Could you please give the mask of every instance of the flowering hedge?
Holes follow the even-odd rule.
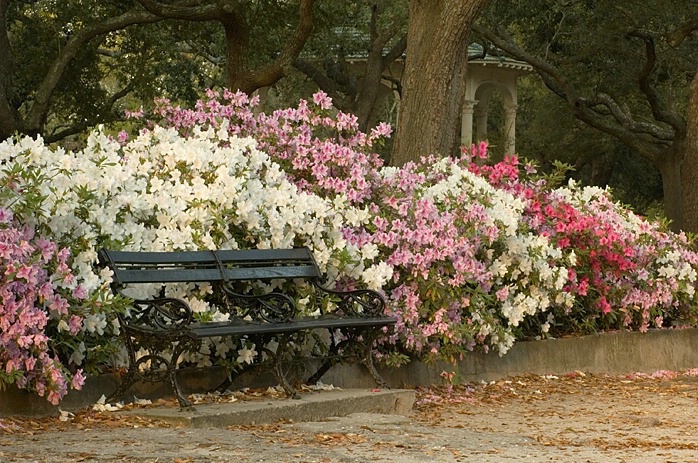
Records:
[[[517,338],[623,328],[643,330],[693,321],[697,257],[684,236],[669,233],[613,203],[607,191],[570,185],[560,189],[512,156],[494,166],[485,164],[486,146],[474,147],[458,159],[428,157],[400,168],[385,167],[373,150],[391,130],[383,124],[368,134],[358,132],[354,116],[332,111],[330,98],[320,92],[309,102],[270,114],[254,114],[255,101],[240,93],[212,92],[193,109],[178,108],[161,99],[141,132],[110,137],[100,128],[91,134],[83,151],[73,152],[46,148],[40,139],[11,139],[0,144],[0,163],[19,166],[2,174],[5,182],[36,177],[33,189],[20,189],[29,202],[6,200],[3,209],[15,228],[28,225],[46,237],[32,243],[28,263],[63,297],[71,296],[66,315],[37,298],[31,307],[47,316],[46,328],[36,331],[63,360],[65,379],[82,367],[93,370],[123,362],[123,349],[115,339],[120,330],[112,315],[127,304],[109,293],[110,272],[96,270],[96,251],[101,245],[132,250],[153,250],[309,246],[335,285],[346,287],[364,285],[385,291],[389,301],[388,312],[399,319],[395,331],[381,341],[381,354],[388,363],[399,363],[414,355],[452,359],[475,349],[505,353]],[[213,339],[183,361],[201,365],[250,362],[261,346]],[[171,285],[167,295],[185,298],[201,320],[219,320],[227,317],[207,302],[208,287]],[[0,356],[1,369],[33,379],[32,361],[20,363]],[[50,241],[71,248],[50,258],[36,258]],[[310,314],[313,310],[302,287],[297,302]],[[134,296],[145,297],[157,289],[149,288]],[[6,272],[9,283],[21,279]],[[8,316],[0,313],[0,323],[7,324]],[[77,386],[82,376],[77,372],[73,379]],[[68,263],[72,277],[65,281]],[[0,382],[13,381],[5,374]]]
[[[280,247],[311,246],[321,268],[334,280],[339,276],[358,278],[369,287],[380,288],[390,276],[388,267],[360,258],[361,249],[346,242],[342,230],[345,224],[357,225],[368,219],[368,213],[345,204],[339,199],[332,201],[298,190],[266,154],[258,150],[253,139],[230,136],[226,130],[194,130],[186,139],[172,129],[157,127],[143,133],[129,143],[122,144],[98,130],[91,134],[83,151],[75,152],[48,149],[41,141],[28,138],[6,141],[0,145],[0,161],[21,166],[20,174],[28,176],[31,171],[46,173],[36,186],[35,204],[24,212],[23,221],[34,224],[55,241],[70,243],[72,250],[72,268],[88,299],[99,303],[86,312],[83,325],[67,347],[72,368],[88,363],[93,371],[102,364],[118,365],[124,362],[124,350],[115,341],[120,329],[114,318],[115,310],[125,310],[125,301],[112,297],[109,291],[111,271],[96,269],[97,250],[101,245],[132,250],[179,250],[203,248]],[[206,302],[206,295],[211,288],[173,285],[167,288],[168,295],[185,298],[201,320],[218,320],[226,317]],[[249,347],[232,345],[229,340],[215,340],[203,344],[201,352],[184,360],[207,366],[217,357],[231,355],[234,361]],[[133,297],[147,297],[158,288],[147,288]]]
[[[515,156],[492,166],[485,164],[486,144],[471,148],[461,159],[429,159],[397,169],[384,167],[372,150],[391,129],[382,124],[366,135],[358,131],[355,117],[331,110],[331,100],[323,93],[315,94],[311,103],[302,100],[298,107],[254,116],[256,100],[239,93],[212,91],[192,109],[181,109],[162,99],[155,109],[157,123],[176,128],[184,136],[197,127],[226,127],[230,133],[254,137],[300,188],[327,198],[340,198],[371,212],[370,224],[344,228],[347,241],[370,251],[365,257],[378,257],[393,270],[393,278],[384,288],[391,299],[391,311],[399,320],[396,334],[390,340],[413,354],[433,353],[448,358],[480,346],[486,351],[492,346],[504,354],[516,337],[532,337],[621,328],[646,330],[650,324],[658,326],[691,322],[696,318],[693,294],[697,258],[684,235],[674,235],[638,217],[612,201],[607,191],[571,185],[557,189],[530,164],[520,165]]]
[[[70,339],[83,328],[83,302],[88,297],[85,289],[74,276],[69,265],[70,249],[60,247],[53,241],[37,234],[33,226],[20,215],[35,205],[38,198],[37,183],[42,180],[40,174],[23,176],[19,165],[6,166],[5,175],[0,181],[0,197],[4,206],[0,206],[0,384],[14,383],[21,388],[32,390],[56,405],[70,387],[80,390],[84,381],[83,370],[68,370],[67,350],[61,348],[61,343],[70,344]],[[7,206],[12,206],[18,214],[13,213]]]

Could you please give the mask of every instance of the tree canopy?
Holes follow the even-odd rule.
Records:
[[[673,0],[662,5],[660,10],[638,0],[627,2],[620,6],[614,1],[599,0],[595,1],[513,2],[495,1],[482,22],[474,28],[478,34],[513,57],[530,63],[551,91],[562,99],[575,117],[589,126],[620,141],[633,152],[651,162],[662,174],[666,215],[673,220],[676,228],[684,227],[681,164],[686,154],[687,123],[686,114],[691,81],[695,74],[698,42],[680,39],[688,36],[693,15],[698,14],[698,9],[689,1]]]

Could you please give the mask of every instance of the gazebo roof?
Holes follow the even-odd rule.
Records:
[[[484,48],[479,43],[471,43],[468,48],[469,65],[488,66],[493,66],[501,68],[505,68],[528,73],[529,72],[533,72],[533,68],[531,65],[524,61],[515,60],[506,56],[498,54],[499,50],[498,49],[488,50],[488,53],[484,54]]]

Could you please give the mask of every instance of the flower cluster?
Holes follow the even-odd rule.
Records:
[[[82,369],[71,373],[56,352],[61,331],[70,336],[77,334],[82,329],[83,319],[75,308],[87,295],[84,287],[79,285],[68,264],[70,252],[68,248],[59,249],[55,242],[36,235],[32,226],[18,224],[12,212],[0,206],[0,322],[0,384],[16,383],[18,387],[32,390],[52,403],[57,404],[70,387],[80,390],[84,381]]]
[[[477,348],[505,353],[518,338],[624,328],[642,330],[694,321],[694,289],[698,259],[685,236],[673,234],[640,218],[612,201],[607,191],[570,184],[557,189],[530,164],[521,165],[515,156],[488,166],[485,143],[466,152],[459,158],[426,158],[399,168],[385,167],[373,150],[391,130],[383,124],[368,134],[358,132],[354,116],[334,111],[327,95],[318,92],[311,101],[267,115],[253,111],[256,101],[240,93],[210,91],[192,110],[175,107],[165,100],[158,101],[152,119],[139,134],[119,133],[115,140],[99,128],[88,137],[86,147],[78,153],[46,148],[40,139],[22,138],[0,142],[0,163],[23,166],[22,176],[35,181],[20,196],[4,198],[0,216],[10,243],[10,233],[24,233],[23,258],[7,257],[6,284],[29,305],[47,312],[46,324],[31,322],[40,331],[12,338],[23,349],[58,339],[73,368],[105,354],[119,354],[113,339],[120,329],[110,314],[126,305],[109,293],[110,271],[95,268],[98,247],[156,251],[212,249],[311,247],[322,270],[336,286],[350,288],[361,285],[386,292],[389,312],[399,320],[395,329],[380,342],[385,361],[397,363],[414,354],[453,359]],[[248,364],[263,354],[263,346],[215,339],[202,343],[200,352],[186,354],[184,361],[204,366],[223,358],[229,364]],[[220,320],[227,316],[208,302],[209,287],[171,284],[166,294],[186,300],[201,320]],[[5,380],[42,382],[28,373],[36,364],[15,355],[4,360]],[[17,191],[17,171],[7,170],[1,176],[9,191]],[[302,287],[297,296],[299,306],[311,314],[314,309]],[[67,252],[57,250],[69,244],[73,256],[68,267]],[[157,288],[146,288],[135,297],[149,297]],[[39,230],[45,238],[35,238],[29,230]],[[10,297],[1,310],[18,302]],[[70,291],[70,305],[61,302]],[[0,324],[11,318],[0,313]],[[129,116],[144,117],[142,110]]]
[[[540,332],[539,324],[545,333],[556,334],[584,333],[610,329],[637,329],[643,333],[650,327],[679,326],[694,323],[697,315],[694,300],[698,263],[698,256],[684,234],[675,234],[665,230],[661,224],[649,222],[613,201],[608,191],[595,187],[581,187],[573,181],[562,187],[552,189],[544,179],[530,176],[536,170],[529,164],[522,168],[516,157],[509,157],[494,166],[483,166],[471,161],[469,168],[498,188],[510,192],[527,203],[523,219],[535,234],[546,237],[560,250],[570,263],[568,270],[569,281],[564,290],[574,297],[574,305],[533,321],[531,332]],[[471,151],[481,156],[485,150],[481,145]]]
[[[35,209],[37,213],[26,218],[39,224],[57,241],[70,241],[74,255],[72,265],[86,292],[104,302],[105,310],[90,312],[78,337],[74,358],[78,363],[90,354],[90,343],[97,337],[118,335],[118,326],[106,308],[114,303],[106,291],[111,280],[110,271],[96,269],[97,250],[102,246],[131,250],[167,251],[171,250],[311,247],[319,265],[331,280],[354,278],[373,288],[381,288],[389,277],[377,263],[361,258],[360,251],[346,242],[342,229],[347,224],[359,225],[369,218],[368,212],[348,205],[346,200],[331,201],[298,189],[266,154],[258,149],[255,140],[231,135],[224,124],[219,128],[195,128],[185,138],[172,128],[153,127],[127,142],[120,143],[98,130],[91,134],[84,150],[77,152],[49,149],[39,140],[24,138],[0,143],[0,160],[11,160],[47,174],[40,186],[41,202]],[[226,316],[208,303],[205,296],[210,288],[173,285],[167,288],[169,296],[185,298],[201,320],[215,320]],[[222,339],[203,344],[201,355],[186,360],[207,363],[211,357],[238,349]],[[144,288],[142,292],[129,294],[135,297],[149,297],[157,288]]]
[[[573,181],[569,186],[555,190],[545,195],[545,206],[533,205],[528,216],[530,223],[537,226],[539,232],[548,236],[565,253],[575,253],[577,264],[569,269],[570,283],[567,290],[576,296],[577,303],[572,311],[562,314],[558,323],[583,317],[588,324],[591,319],[602,329],[634,328],[644,332],[651,326],[660,327],[669,322],[678,322],[693,317],[691,310],[695,291],[697,254],[692,251],[685,235],[670,233],[613,203],[606,191],[596,188],[579,188]]]

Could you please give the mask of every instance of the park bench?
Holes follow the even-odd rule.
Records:
[[[311,251],[307,248],[289,249],[193,251],[173,252],[135,252],[100,249],[99,264],[113,270],[112,292],[133,300],[127,313],[118,315],[128,354],[128,369],[110,400],[116,400],[137,382],[170,382],[181,408],[191,408],[191,403],[184,397],[178,384],[176,372],[183,352],[198,352],[203,338],[227,337],[254,343],[265,355],[256,355],[255,365],[272,371],[288,395],[297,398],[298,393],[286,376],[286,363],[297,361],[301,354],[316,359],[303,364],[316,365],[306,383],[314,385],[336,362],[353,361],[362,363],[380,386],[386,386],[373,364],[373,344],[385,329],[397,321],[384,314],[385,301],[378,292],[366,289],[340,291],[328,288]],[[228,321],[199,321],[185,300],[165,296],[165,285],[174,283],[207,284],[213,289],[208,301],[229,315]],[[320,315],[302,316],[291,294],[302,282],[312,285]],[[156,297],[144,299],[131,298],[124,292],[127,288],[144,284],[155,285],[160,288]],[[324,349],[307,348],[308,339],[323,339]],[[335,305],[335,310],[328,312],[321,301],[330,299]],[[263,282],[275,290],[261,291],[256,283]]]

